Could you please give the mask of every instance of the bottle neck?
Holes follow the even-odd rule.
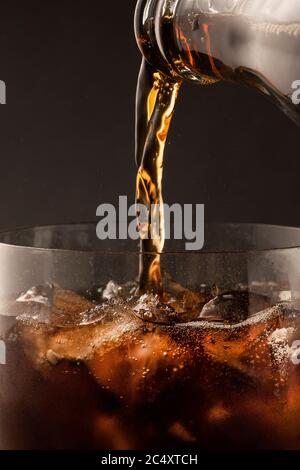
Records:
[[[167,75],[173,76],[177,73],[172,68],[172,62],[165,56],[164,45],[161,40],[162,38],[162,25],[164,22],[166,5],[171,2],[164,0],[138,0],[138,1],[135,13],[135,32],[137,43],[142,54],[146,60],[151,66]],[[175,0],[175,4],[180,0]],[[174,13],[171,17],[174,18]]]
[[[266,91],[270,86],[283,96],[288,97],[292,91],[292,83],[300,78],[300,0],[245,0],[140,0],[137,6],[135,22],[138,44],[145,58],[154,68],[181,80],[190,80],[200,83],[209,83],[219,80],[243,81]]]

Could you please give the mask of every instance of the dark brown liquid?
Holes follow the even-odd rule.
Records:
[[[287,348],[300,335],[299,312],[290,306],[278,306],[255,313],[271,304],[263,296],[250,297],[252,314],[249,319],[249,296],[245,293],[227,295],[211,301],[204,310],[202,320],[214,317],[220,310],[225,312],[234,311],[240,323],[235,326],[202,321],[169,326],[146,323],[132,315],[133,304],[104,304],[100,311],[103,318],[89,325],[78,325],[81,312],[88,307],[87,301],[74,293],[55,289],[53,310],[30,302],[17,305],[20,314],[14,326],[6,325],[7,365],[0,369],[1,391],[0,424],[0,449],[108,449],[113,450],[136,449],[179,449],[193,447],[200,449],[300,449],[299,423],[300,415],[300,367],[291,363]],[[41,320],[47,318],[50,323],[37,320],[41,308]]]
[[[164,246],[164,218],[163,207],[162,184],[165,146],[181,82],[176,81],[151,67],[143,60],[139,78],[137,96],[137,160],[139,167],[137,176],[136,197],[137,203],[146,206],[149,210],[149,219],[147,224],[140,225],[141,245],[142,250],[140,274],[140,291],[154,291],[158,293],[162,292],[162,284],[160,264],[160,255]],[[159,220],[159,227],[157,237],[153,237],[153,225],[155,220]]]

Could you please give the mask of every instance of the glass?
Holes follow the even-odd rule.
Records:
[[[136,294],[139,251],[109,251],[109,244],[97,240],[95,226],[91,224],[34,228],[0,234],[0,449],[159,449],[170,448],[227,449],[248,448],[300,449],[300,371],[297,342],[300,338],[299,302],[300,256],[300,228],[251,225],[213,225],[206,228],[206,245],[203,252],[168,252],[161,255],[166,288],[174,298],[168,305],[151,294]]]

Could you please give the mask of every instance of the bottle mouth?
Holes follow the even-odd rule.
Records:
[[[174,78],[174,80],[181,80],[180,76],[174,71],[165,54],[161,38],[162,28],[160,23],[159,27],[157,22],[161,23],[166,14],[169,19],[171,18],[171,12],[168,13],[163,11],[168,4],[172,5],[173,16],[174,15],[178,0],[174,2],[167,2],[159,0],[139,0],[135,12],[135,35],[138,47],[148,64],[164,74]]]

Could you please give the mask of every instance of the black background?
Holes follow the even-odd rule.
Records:
[[[7,86],[7,105],[0,106],[0,142],[1,164],[0,205],[0,228],[49,223],[94,220],[97,205],[103,202],[115,203],[119,195],[128,195],[133,203],[135,174],[134,153],[134,105],[136,81],[140,62],[140,54],[136,46],[133,31],[134,0],[100,1],[5,1],[1,2],[0,21],[0,79],[5,81]],[[299,162],[298,147],[299,129],[272,104],[252,90],[229,84],[220,84],[207,88],[186,84],[180,97],[167,149],[165,179],[165,198],[167,202],[206,203],[206,220],[258,222],[300,225]]]

